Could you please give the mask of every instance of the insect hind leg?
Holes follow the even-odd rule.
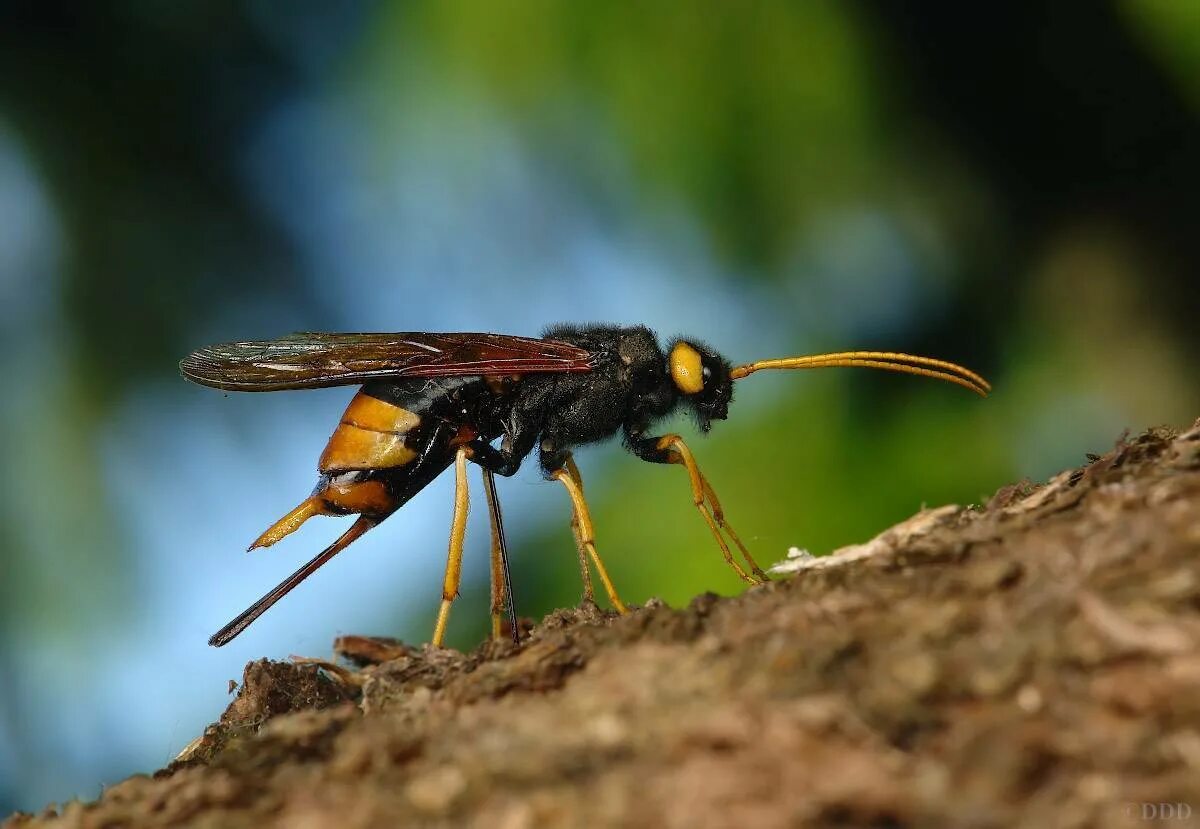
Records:
[[[467,517],[469,510],[469,490],[466,471],[467,451],[460,447],[455,456],[455,496],[446,567],[441,601],[431,642],[434,647],[442,647],[451,606],[458,593],[461,581],[461,570]]]

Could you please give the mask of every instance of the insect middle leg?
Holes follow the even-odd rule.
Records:
[[[588,563],[589,559],[594,563],[614,607],[624,614],[627,609],[616,593],[596,550],[590,516],[584,499],[582,478],[569,452],[543,449],[541,463],[549,479],[560,481],[567,489],[573,503],[572,530],[576,543],[584,589],[584,603],[594,603],[594,593]],[[500,451],[480,439],[467,444],[468,455],[472,461],[498,475],[511,476],[520,465],[520,460],[530,449],[536,433],[531,430],[514,435]]]
[[[594,605],[595,601],[593,584],[588,563],[589,555],[588,550],[583,538],[578,513],[573,509],[570,525],[577,551],[583,587],[582,603],[586,605]],[[581,497],[583,497],[583,484],[580,472],[572,457],[568,455],[564,462],[563,467],[577,485]]]
[[[584,576],[585,601],[594,601],[590,576],[584,554],[588,557],[595,566],[611,604],[621,614],[627,613],[628,609],[619,597],[596,548],[594,532],[590,515],[583,493],[582,480],[570,454],[566,453],[562,466],[549,472],[549,477],[560,482],[566,489],[573,505],[572,529],[580,552],[581,566]]]
[[[467,450],[460,447],[456,453],[454,462],[455,474],[455,487],[454,508],[450,533],[448,554],[441,601],[431,642],[434,647],[442,647],[446,625],[448,620],[451,606],[458,593],[461,582],[461,568],[467,516],[469,511],[469,491],[466,468],[467,458]]]

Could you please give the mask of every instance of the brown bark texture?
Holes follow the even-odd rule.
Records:
[[[487,643],[471,654],[415,648],[384,639],[345,636],[335,644],[339,662],[251,662],[229,710],[166,769],[115,784],[93,803],[73,802],[38,816],[13,815],[3,827],[351,827],[416,826],[520,827],[1027,826],[1134,826],[1168,815],[1200,821],[1200,420],[1184,433],[1154,429],[1042,484],[1022,483],[1002,488],[986,506],[923,511],[870,541],[819,559],[790,559],[777,579],[732,599],[703,595],[681,610],[653,602],[621,618],[589,609],[558,611],[533,629],[523,644]]]

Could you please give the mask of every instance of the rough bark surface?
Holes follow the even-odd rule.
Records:
[[[821,559],[788,561],[788,575],[736,598],[699,597],[683,610],[651,605],[619,619],[593,611],[560,611],[543,621],[520,647],[491,642],[471,654],[410,648],[388,640],[348,637],[336,643],[345,665],[251,662],[235,702],[175,763],[153,775],[129,777],[92,803],[69,803],[59,813],[10,817],[5,827],[631,826],[1144,826],[1149,807],[1200,822],[1200,421],[1184,434],[1153,430],[1041,485],[1025,483],[1003,488],[982,508],[945,507],[921,513],[869,542]]]

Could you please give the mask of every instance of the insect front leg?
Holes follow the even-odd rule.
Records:
[[[688,472],[693,502],[709,527],[721,550],[724,559],[740,578],[750,584],[756,584],[768,581],[767,577],[726,519],[722,508],[714,490],[700,470],[689,448],[679,435],[645,436],[627,425],[625,429],[625,444],[638,457],[649,462],[683,465]],[[751,569],[750,574],[735,560],[730,549],[723,536],[722,531],[729,536]]]

